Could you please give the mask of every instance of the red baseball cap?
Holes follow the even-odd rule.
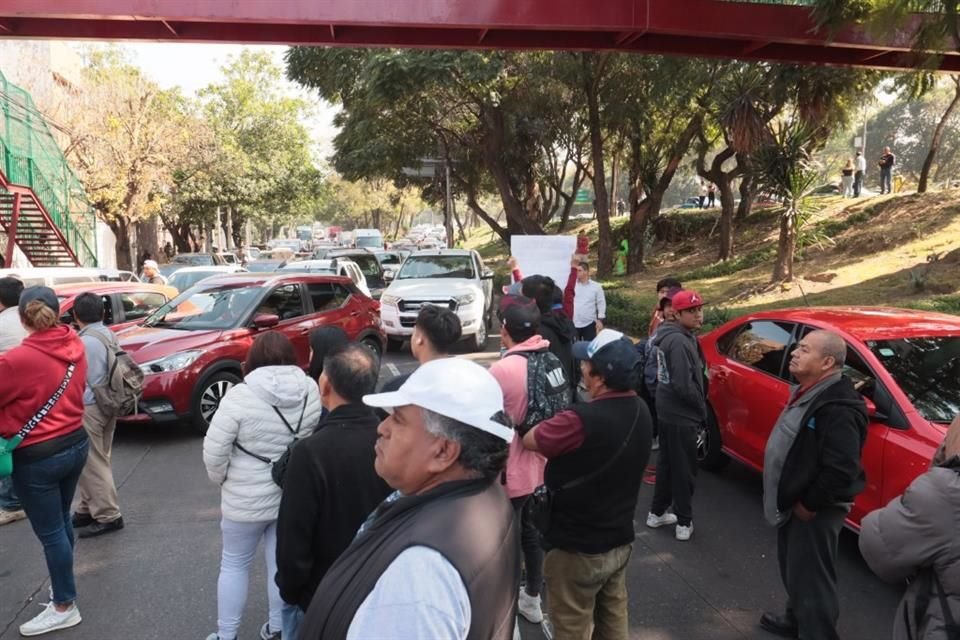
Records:
[[[701,307],[705,304],[703,298],[696,292],[692,290],[681,290],[674,294],[671,300],[671,306],[677,312]]]

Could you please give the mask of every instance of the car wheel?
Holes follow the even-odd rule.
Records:
[[[402,348],[404,340],[391,337],[387,337],[387,350],[390,352],[399,352]]]
[[[492,331],[493,327],[494,314],[491,308],[487,313],[485,320],[485,325],[487,332]]]
[[[222,399],[229,389],[241,382],[241,378],[233,373],[226,371],[220,371],[206,379],[199,385],[192,404],[193,410],[193,428],[201,435],[205,435],[212,419]]]
[[[487,338],[487,330],[484,322],[480,322],[477,331],[473,336],[472,348],[476,352],[480,352],[484,350]]]
[[[716,418],[712,409],[708,407],[708,418],[697,430],[697,459],[700,467],[713,471],[720,471],[726,466],[730,459],[722,450],[722,440]]]
[[[379,368],[382,356],[380,344],[373,338],[366,338],[360,342],[364,347],[368,349],[374,357],[378,368]]]

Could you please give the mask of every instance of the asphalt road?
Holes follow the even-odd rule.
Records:
[[[123,531],[92,540],[78,540],[76,562],[80,606],[84,621],[79,627],[50,635],[65,640],[98,640],[105,639],[162,640],[203,638],[215,629],[217,580],[220,549],[218,490],[207,480],[201,460],[201,440],[184,429],[158,428],[125,428],[117,434],[113,464],[126,526]],[[760,477],[733,462],[722,474],[701,473],[694,501],[695,534],[688,544],[674,541],[671,529],[650,530],[642,526],[653,490],[644,485],[637,510],[637,540],[629,570],[631,637],[644,640],[719,640],[772,638],[755,625],[762,611],[782,607],[783,595],[777,572],[775,532],[763,523]],[[40,546],[25,520],[0,528],[0,639],[20,638],[16,627],[40,611],[37,604],[46,600],[49,583]],[[860,557],[854,535],[844,531],[840,543],[841,637],[850,640],[888,638],[900,590],[875,579]],[[265,569],[259,557],[251,576],[250,591],[240,637],[254,640],[266,618]],[[415,365],[408,351],[385,357],[382,378],[411,371]],[[487,354],[463,354],[486,364],[497,357],[498,337],[489,340]],[[542,637],[537,627],[522,623],[524,640]]]

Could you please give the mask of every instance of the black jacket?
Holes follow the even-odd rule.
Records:
[[[811,511],[816,511],[820,508],[851,502],[865,488],[865,477],[861,463],[861,455],[866,436],[868,417],[865,402],[848,378],[843,377],[838,382],[824,390],[809,408],[802,421],[800,429],[785,460],[778,491],[778,508],[786,513],[798,502]]]
[[[688,420],[700,422],[706,419],[706,385],[703,359],[696,336],[677,322],[664,322],[658,328],[654,339],[655,353],[658,360],[656,393],[655,400],[658,419],[671,420]]]
[[[370,408],[363,405],[344,405],[331,412],[320,429],[297,444],[292,451],[284,480],[284,486],[278,518],[277,567],[276,581],[284,601],[306,610],[317,587],[328,569],[353,539],[360,525],[391,491],[389,487],[374,470],[376,433],[380,421]]]
[[[542,315],[539,332],[542,337],[550,342],[549,351],[557,356],[564,368],[568,380],[571,384],[571,388],[575,388],[578,368],[572,353],[572,345],[576,337],[576,330],[572,321],[561,312],[551,311],[550,313]]]

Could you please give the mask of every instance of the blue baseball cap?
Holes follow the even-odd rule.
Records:
[[[605,378],[615,378],[628,375],[633,371],[639,360],[637,351],[633,342],[621,332],[610,329],[604,329],[591,341],[582,341],[574,343],[572,350],[574,357],[580,360],[588,360],[593,364],[595,369],[602,372]]]

